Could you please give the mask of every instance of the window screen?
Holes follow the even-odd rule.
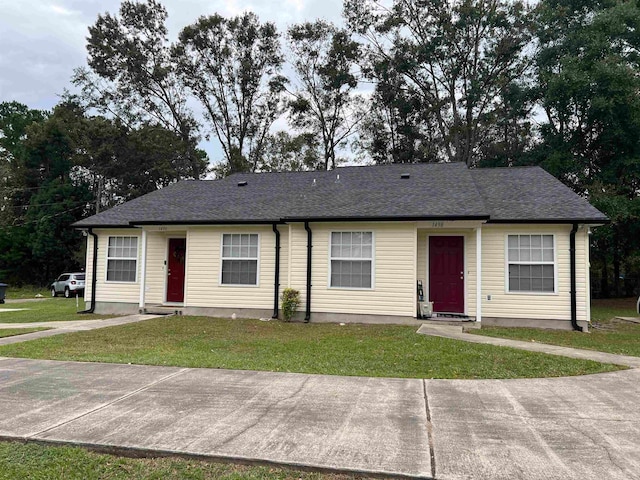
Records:
[[[346,288],[372,288],[373,268],[373,232],[332,232],[331,236],[330,257],[330,286]]]
[[[137,255],[138,237],[111,236],[108,240],[107,265],[107,281],[122,282],[135,282],[137,269]]]
[[[553,235],[508,235],[508,292],[555,292],[555,268],[554,239]]]
[[[233,285],[257,285],[258,255],[258,250],[259,238],[258,234],[224,234],[222,248],[222,284]]]

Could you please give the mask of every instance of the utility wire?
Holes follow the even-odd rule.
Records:
[[[37,219],[25,222],[18,224],[3,226],[0,227],[0,231],[6,231],[12,228],[17,228],[32,224],[37,223],[43,220],[56,217],[78,210],[82,208],[86,208],[86,204],[83,204],[71,209],[60,212],[55,214],[45,215]]]

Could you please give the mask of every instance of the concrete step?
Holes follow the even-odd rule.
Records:
[[[480,328],[481,324],[477,322],[472,318],[462,318],[440,317],[432,317],[427,319],[418,319],[418,321],[425,325],[441,325],[448,326],[446,325],[463,326],[466,328]]]
[[[156,306],[146,306],[143,310],[142,308],[140,313],[158,315],[182,315],[182,307],[178,306],[167,306],[160,305]]]

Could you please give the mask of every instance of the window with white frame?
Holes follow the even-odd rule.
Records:
[[[258,234],[223,234],[222,247],[222,264],[221,283],[225,285],[257,285],[258,257],[258,250],[259,238]]]
[[[372,289],[373,279],[373,232],[332,232],[330,250],[330,287],[365,289]]]
[[[137,272],[138,242],[138,238],[129,236],[110,236],[108,239],[106,280],[113,282],[136,282]]]
[[[508,292],[534,292],[555,293],[555,266],[554,235],[508,235],[507,241],[508,269]]]

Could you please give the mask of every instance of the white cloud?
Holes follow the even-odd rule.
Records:
[[[49,6],[49,7],[55,14],[65,16],[75,16],[79,14],[79,12],[77,11],[72,10],[59,5],[54,4]]]

